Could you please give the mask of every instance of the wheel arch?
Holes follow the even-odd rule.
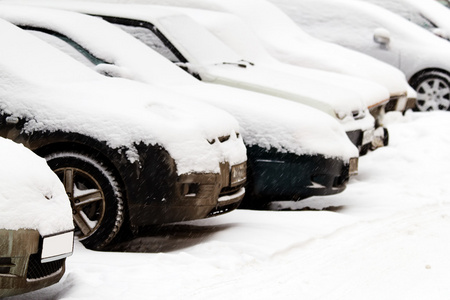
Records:
[[[448,75],[450,80],[450,72],[444,69],[438,68],[427,68],[417,72],[413,75],[411,77],[408,81],[409,84],[413,87],[419,77],[427,73],[437,72],[445,74],[447,77]]]

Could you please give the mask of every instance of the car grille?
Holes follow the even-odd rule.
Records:
[[[41,257],[40,253],[30,255],[27,274],[27,279],[36,279],[48,276],[57,272],[61,270],[63,266],[65,259],[66,258],[50,262],[45,263],[41,263]]]
[[[7,257],[0,257],[0,274],[10,274],[10,272],[11,268],[15,266],[12,262],[11,258]]]

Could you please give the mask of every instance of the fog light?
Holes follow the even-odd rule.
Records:
[[[246,166],[246,162],[240,163],[242,164],[232,166],[231,171],[231,186],[232,186],[245,182],[246,178],[246,172],[247,168]]]
[[[199,191],[199,189],[200,185],[195,183],[189,183],[191,184],[186,183],[181,185],[181,195],[185,197],[196,197]]]

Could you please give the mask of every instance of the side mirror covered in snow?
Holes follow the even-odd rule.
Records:
[[[128,72],[124,69],[118,66],[111,64],[107,64],[103,63],[95,66],[95,71],[102,75],[110,77],[129,78],[130,78],[129,72]]]
[[[390,32],[386,29],[382,28],[379,28],[375,29],[373,38],[375,42],[383,46],[387,46],[390,42]]]

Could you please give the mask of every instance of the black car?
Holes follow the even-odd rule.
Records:
[[[149,86],[117,78],[107,78],[92,71],[8,22],[0,21],[4,43],[0,51],[0,135],[24,145],[46,159],[49,165],[62,180],[72,204],[74,220],[80,239],[87,248],[102,249],[114,239],[122,228],[126,228],[204,218],[235,209],[244,197],[246,176],[246,150],[238,130],[238,122],[226,113],[209,106],[184,99],[178,101],[175,96]]]

